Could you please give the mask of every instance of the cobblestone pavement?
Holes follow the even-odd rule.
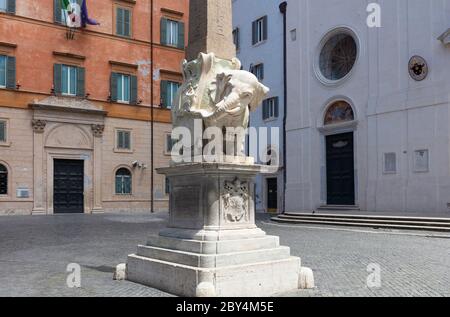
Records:
[[[0,217],[0,296],[171,296],[157,290],[128,282],[118,282],[111,280],[115,265],[125,262],[127,254],[134,252],[136,245],[144,242],[149,234],[155,234],[165,225],[166,214],[144,215],[122,215],[69,215],[36,217],[26,216]],[[279,296],[450,296],[450,236],[440,236],[435,233],[407,233],[395,231],[384,231],[323,227],[288,226],[271,223],[267,217],[260,216],[258,223],[268,234],[279,235],[283,244],[291,247],[293,255],[301,256],[303,265],[314,269],[317,288],[313,290],[291,292]],[[80,263],[82,272],[81,288],[70,289],[66,284],[67,274],[66,269],[69,263]],[[381,288],[369,289],[366,282],[368,276],[367,267],[371,262],[381,266]]]

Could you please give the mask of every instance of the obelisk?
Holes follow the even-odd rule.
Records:
[[[156,236],[149,237],[146,245],[139,245],[136,253],[128,256],[126,271],[128,280],[153,287],[175,295],[193,297],[247,297],[268,296],[287,291],[312,286],[312,271],[301,267],[300,257],[291,256],[289,248],[280,245],[278,237],[268,235],[256,225],[254,195],[255,179],[263,167],[254,164],[254,159],[246,157],[243,151],[228,151],[217,156],[218,160],[211,162],[204,152],[193,156],[201,160],[176,161],[177,156],[173,152],[171,166],[157,169],[158,173],[166,176],[170,185],[170,208],[168,226]],[[200,126],[215,128],[217,140],[225,130],[228,138],[228,128],[247,128],[249,113],[261,105],[269,90],[251,73],[241,70],[240,63],[235,57],[235,49],[232,41],[231,0],[190,0],[190,26],[191,32],[187,54],[188,62],[183,63],[184,80],[172,109],[172,123],[175,130],[194,126],[193,121],[200,120]],[[183,147],[182,156],[187,159],[191,158],[190,145]],[[245,136],[239,135],[236,139],[236,144],[244,145]],[[200,151],[205,150],[200,142]]]
[[[232,7],[231,0],[190,0],[189,42],[186,53],[186,59],[189,61],[196,59],[199,53],[214,53],[219,58],[230,60],[236,56],[236,49],[233,43],[232,32]]]

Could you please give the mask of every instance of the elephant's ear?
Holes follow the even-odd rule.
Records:
[[[250,111],[255,111],[261,104],[268,93],[269,91],[269,89],[260,83],[258,83],[254,90],[253,95],[251,99],[251,101],[249,105]]]

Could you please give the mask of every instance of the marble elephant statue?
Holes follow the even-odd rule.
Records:
[[[227,129],[231,131],[241,128],[244,130],[248,128],[250,112],[255,111],[269,92],[269,88],[260,83],[255,75],[249,72],[241,70],[227,70],[218,74],[214,83],[213,81],[210,96],[214,105],[214,111],[211,112],[201,111],[196,112],[202,116],[204,122],[205,128],[216,127],[220,129],[225,133]],[[237,156],[244,156],[245,134],[233,134],[233,139],[231,139],[229,134],[224,145],[226,149],[234,149],[234,153],[226,153],[226,155]]]

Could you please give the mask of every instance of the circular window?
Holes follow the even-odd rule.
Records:
[[[356,62],[358,54],[358,45],[353,34],[351,34],[349,30],[341,30],[337,32],[335,30],[333,34],[326,36],[323,42],[320,53],[318,63],[321,76],[328,82],[335,82],[341,80],[349,74],[353,68]]]

